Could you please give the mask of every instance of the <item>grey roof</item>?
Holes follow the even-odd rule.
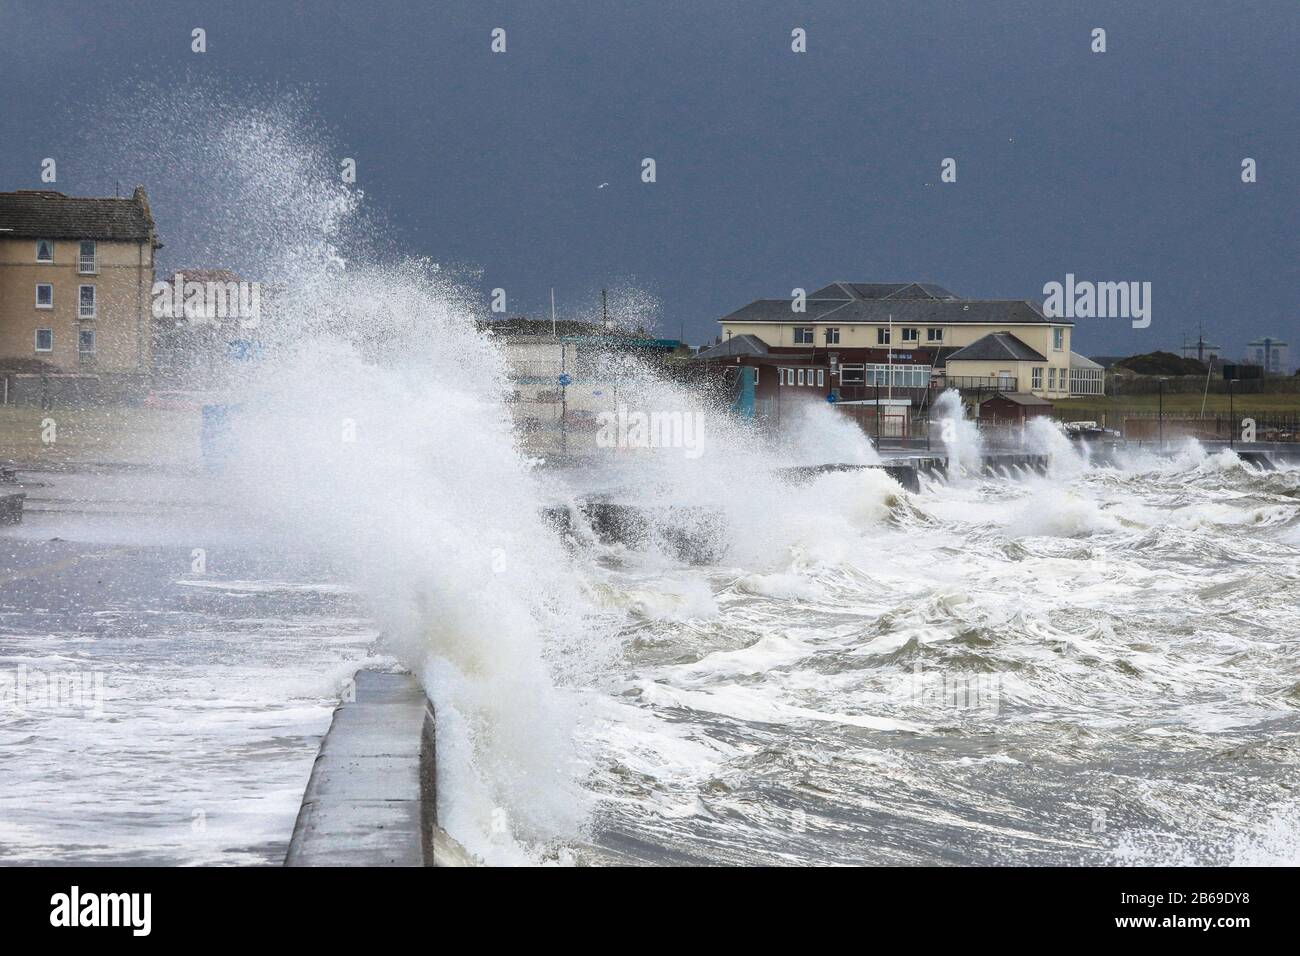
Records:
[[[710,359],[748,355],[764,355],[768,353],[768,347],[761,339],[751,334],[744,334],[731,337],[723,342],[701,350],[696,357],[703,359]]]
[[[887,283],[864,283],[834,282],[810,294],[808,299],[869,300],[932,299],[956,299],[955,295],[937,284],[913,282]]]
[[[1003,360],[1026,361],[1047,361],[1043,356],[1010,333],[996,332],[984,336],[975,342],[947,356],[947,364],[956,361],[999,361]]]
[[[120,241],[148,241],[154,237],[154,225],[143,188],[137,187],[132,197],[124,199],[108,198],[72,198],[56,191],[32,190],[0,193],[0,238],[115,240]]]
[[[985,400],[985,402],[1000,399],[1008,400],[1016,404],[1024,406],[1049,406],[1053,403],[1032,393],[1012,392],[1007,393],[1002,393]]]
[[[1102,370],[1103,366],[1084,356],[1078,353],[1071,351],[1069,357],[1070,368],[1075,369],[1087,369]]]
[[[958,350],[954,347],[940,345],[931,349],[933,354],[931,365],[936,370],[945,368],[946,364],[947,358]]]
[[[802,318],[819,322],[830,321],[846,323],[884,323],[891,320],[895,326],[916,326],[963,323],[1008,324],[1073,324],[1068,320],[1047,318],[1037,304],[1028,300],[886,299],[836,300],[808,298],[806,313],[793,313],[791,299],[765,299],[757,300],[723,317],[724,322],[792,322]]]
[[[805,320],[817,321],[849,304],[848,300],[822,300],[808,299],[805,303],[807,311],[801,313],[793,311],[793,301],[788,299],[761,299],[756,300],[724,317],[722,321],[755,322],[785,322]]]

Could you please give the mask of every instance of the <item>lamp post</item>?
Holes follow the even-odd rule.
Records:
[[[558,379],[561,389],[561,421],[562,457],[567,459],[567,386],[572,380],[566,370],[566,349],[565,344],[561,342],[561,373]]]
[[[876,436],[877,439],[876,444],[877,452],[881,447],[881,414],[879,377],[877,371],[876,378],[875,388]]]
[[[931,452],[931,424],[933,413],[933,402],[930,397],[930,389],[928,385],[924,399],[926,416],[926,451]]]
[[[1235,447],[1235,433],[1236,429],[1235,422],[1234,399],[1234,391],[1233,387],[1239,380],[1231,377],[1228,381],[1228,387],[1230,404],[1229,419],[1229,432],[1230,448]]]

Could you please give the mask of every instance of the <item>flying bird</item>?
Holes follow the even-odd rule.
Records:
[[[602,189],[609,185],[609,184],[610,183],[606,182],[601,184],[596,188],[601,189]]]

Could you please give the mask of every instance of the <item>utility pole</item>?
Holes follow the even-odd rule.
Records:
[[[893,381],[892,368],[893,349],[892,346],[892,313],[888,313],[888,351],[887,355],[888,369],[888,397],[891,403],[892,408],[892,385]]]
[[[602,287],[602,317],[604,328],[609,329],[607,302],[607,290]]]

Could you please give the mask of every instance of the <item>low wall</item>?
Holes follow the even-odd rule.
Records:
[[[284,865],[288,866],[404,866],[461,865],[472,861],[436,825],[435,713],[422,688],[412,674],[359,671],[356,676],[355,700],[342,703],[335,711],[331,727],[323,739],[301,805]]]

